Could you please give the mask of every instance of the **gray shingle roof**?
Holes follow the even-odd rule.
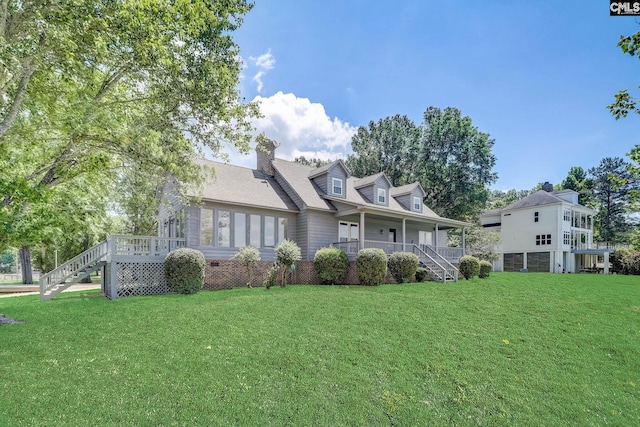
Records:
[[[398,187],[391,188],[390,192],[391,196],[395,197],[407,194],[410,194],[417,186],[420,190],[424,198],[425,192],[420,183],[416,182],[414,183],[405,185]]]
[[[386,180],[390,187],[391,183],[383,172],[379,172],[379,173],[369,176],[362,178],[356,178],[353,182],[354,188],[359,189],[373,184],[382,177]]]
[[[556,196],[551,193],[547,192],[543,190],[540,190],[534,193],[503,208],[502,211],[512,210],[544,205],[560,203],[564,202],[563,200]]]
[[[207,200],[274,209],[294,211],[298,211],[297,207],[272,176],[270,177],[259,171],[243,167],[201,159],[200,164],[205,166],[212,167],[215,171],[215,177],[209,178],[203,187],[201,196],[203,200]]]
[[[291,188],[307,207],[316,209],[327,210],[336,210],[331,204],[319,196],[318,190],[309,177],[314,168],[299,163],[278,159],[276,158],[272,163],[276,170],[289,185]]]

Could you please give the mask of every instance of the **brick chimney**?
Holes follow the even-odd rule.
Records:
[[[547,181],[542,185],[542,190],[543,190],[550,193],[553,192],[553,185]]]
[[[261,134],[256,139],[257,170],[261,171],[269,176],[274,176],[275,172],[272,163],[275,158],[275,150],[279,145],[278,143],[265,137],[265,136]]]

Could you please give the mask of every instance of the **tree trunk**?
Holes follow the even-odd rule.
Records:
[[[28,246],[22,246],[19,251],[21,263],[22,281],[23,284],[33,284],[32,269],[30,249]]]

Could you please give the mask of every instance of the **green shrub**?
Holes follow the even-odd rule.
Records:
[[[248,277],[247,287],[252,288],[253,276],[253,268],[257,262],[261,260],[259,250],[252,246],[246,246],[241,249],[237,252],[233,258],[241,262],[245,267],[247,271]]]
[[[479,264],[479,272],[478,277],[483,278],[489,277],[490,273],[492,270],[492,264],[489,262],[485,260],[481,260]]]
[[[640,275],[640,252],[638,251],[632,250],[625,254],[622,260],[625,274],[634,275]]]
[[[301,259],[301,250],[295,242],[285,239],[275,248],[276,255],[275,256],[275,264],[279,267],[280,273],[280,286],[283,287],[286,285],[287,277],[288,272],[294,269],[295,262]]]
[[[417,282],[424,282],[429,280],[430,278],[429,274],[429,270],[423,267],[418,267],[415,274],[415,278]]]
[[[359,251],[356,256],[356,268],[358,277],[361,284],[366,285],[378,285],[383,283],[386,277],[387,269],[387,257],[384,251],[378,248],[367,248]]]
[[[272,286],[274,286],[277,284],[278,278],[280,271],[280,267],[278,264],[274,263],[268,272],[264,282],[263,284],[268,291]]]
[[[480,262],[475,256],[466,255],[460,258],[459,265],[459,270],[463,277],[467,280],[474,277],[478,275],[480,271]]]
[[[182,294],[192,294],[196,293],[202,289],[204,283],[205,269],[205,260],[204,256],[201,252],[194,249],[186,248],[181,248],[171,252],[166,256],[164,266],[165,274],[165,278],[167,285],[172,291]]]
[[[344,279],[348,271],[349,265],[349,260],[346,252],[338,248],[332,247],[320,248],[315,254],[314,259],[314,268],[318,276],[323,284],[339,284],[344,283]]]
[[[396,281],[398,283],[406,283],[413,279],[417,270],[419,264],[419,260],[418,256],[410,252],[395,252],[390,255],[388,262],[389,271]]]
[[[626,258],[630,255],[632,251],[626,248],[622,248],[616,250],[610,257],[611,268],[613,272],[620,274],[629,274],[627,267]]]

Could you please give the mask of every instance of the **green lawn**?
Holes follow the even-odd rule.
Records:
[[[494,273],[491,277],[452,284],[428,283],[369,287],[347,286],[296,286],[203,292],[192,296],[169,295],[107,301],[95,291],[62,294],[44,303],[34,296],[0,299],[0,313],[27,323],[0,326],[0,426],[103,425],[169,426],[174,425],[319,426],[426,425],[583,426],[640,424],[640,277],[625,276]]]

